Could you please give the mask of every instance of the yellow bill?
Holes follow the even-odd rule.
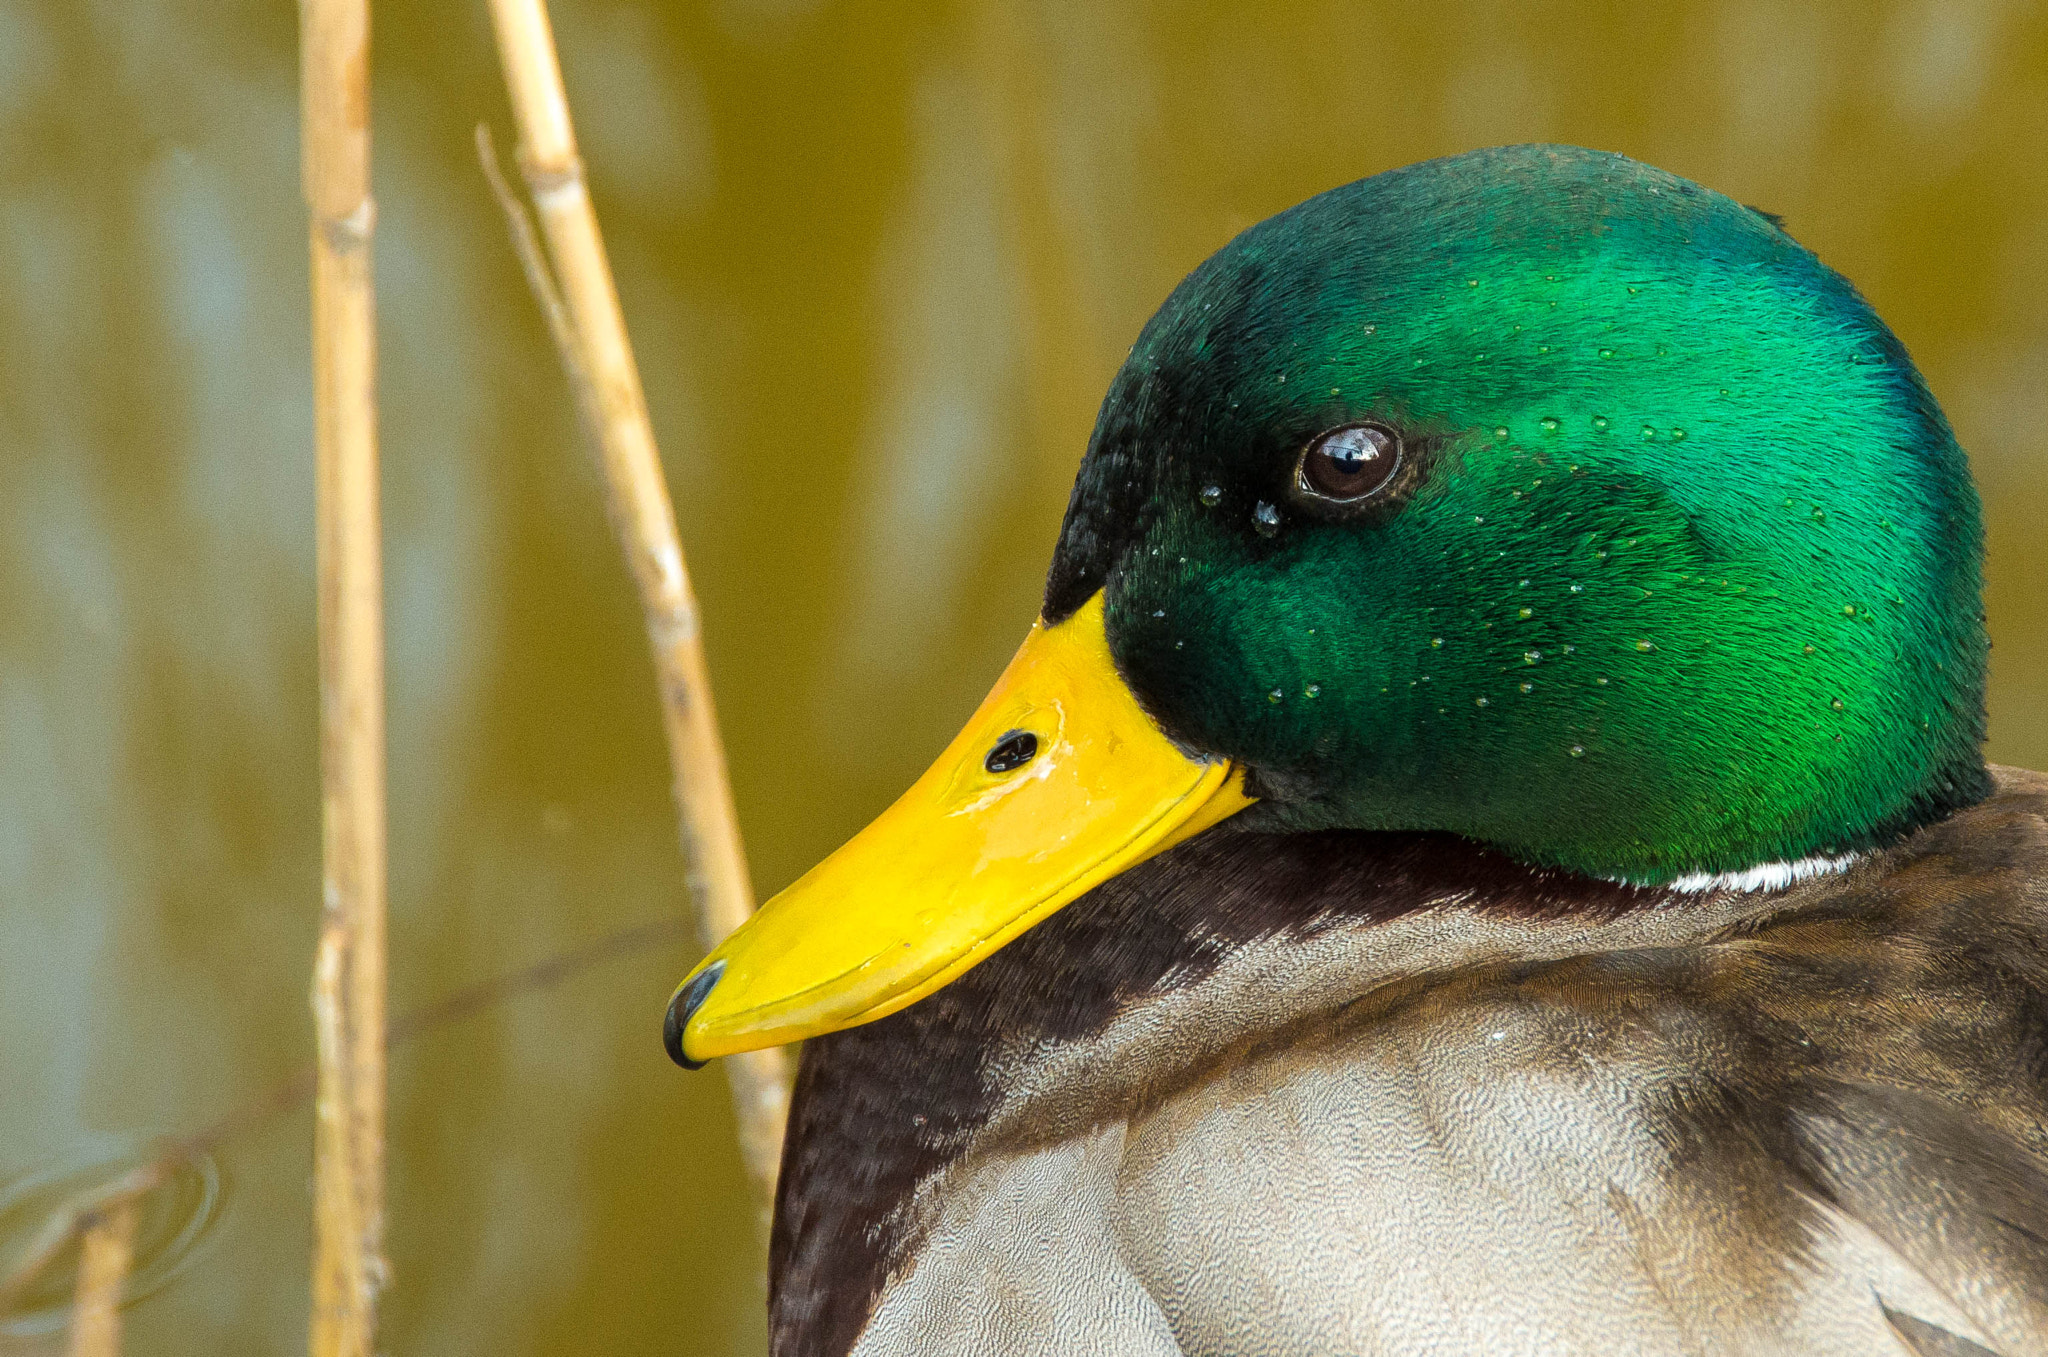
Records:
[[[1113,666],[1104,629],[1103,597],[1100,593],[1054,627],[1038,623],[964,730],[906,793],[866,829],[776,897],[701,962],[671,1000],[666,1036],[671,1056],[686,1064],[837,1031],[884,1017],[934,992],[1088,889],[1252,804],[1232,764],[1188,756],[1145,714]]]

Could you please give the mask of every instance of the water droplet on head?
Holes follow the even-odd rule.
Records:
[[[1534,684],[1530,682],[1524,682],[1519,685],[1520,692],[1528,693],[1533,690]]]
[[[1824,509],[1817,507],[1812,510],[1811,516],[1814,521],[1819,522],[1825,522],[1827,515]]]
[[[1490,699],[1484,696],[1480,696],[1475,699],[1475,706],[1484,707],[1490,705]]]
[[[1156,619],[1163,619],[1166,615],[1163,609],[1153,611],[1152,616]]]
[[[1518,587],[1525,588],[1529,586],[1531,582],[1529,578],[1523,578],[1518,581]]]
[[[1277,704],[1283,700],[1284,693],[1282,689],[1276,688],[1269,692],[1268,697],[1269,702]]]
[[[1599,351],[1599,357],[1603,359],[1609,359],[1613,357],[1614,351],[1610,348],[1602,347]]]
[[[1212,507],[1219,503],[1222,497],[1221,487],[1214,485],[1203,486],[1199,493],[1200,502],[1206,506]]]
[[[1431,638],[1430,645],[1432,649],[1440,649],[1444,643],[1442,637]]]
[[[1523,658],[1525,665],[1534,665],[1540,662],[1542,655],[1540,650],[1528,650],[1523,653]]]
[[[1529,607],[1522,607],[1518,609],[1518,616],[1522,619],[1527,619],[1533,616],[1533,609]]]
[[[1635,649],[1639,652],[1650,652],[1655,650],[1655,644],[1647,639],[1639,639],[1635,644]]]
[[[1497,426],[1494,430],[1494,436],[1496,440],[1506,440],[1510,435],[1510,430],[1505,426]]]
[[[1260,535],[1269,538],[1276,535],[1281,525],[1281,514],[1275,506],[1263,501],[1256,503],[1252,516],[1255,529]]]
[[[1842,610],[1843,615],[1852,617],[1856,615],[1857,609],[1855,605],[1850,604],[1844,606]]]
[[[1803,645],[1803,653],[1809,655],[1816,653],[1816,647],[1810,643]]]
[[[1320,693],[1320,686],[1314,683],[1310,683],[1304,687],[1304,695],[1306,698],[1313,699],[1318,697]]]
[[[1610,680],[1604,676],[1596,677],[1595,682],[1597,686],[1607,686]]]
[[[1655,429],[1649,425],[1644,425],[1642,428],[1642,437],[1647,440],[1655,439]]]
[[[1592,421],[1592,425],[1595,430],[1599,432],[1604,432],[1608,430],[1610,421],[1604,416],[1595,416]]]
[[[1486,522],[1484,516],[1474,515],[1473,522],[1477,525],[1482,525]]]
[[[1554,433],[1560,428],[1560,422],[1555,416],[1546,416],[1540,419],[1539,424],[1543,431],[1547,433]]]
[[[1583,756],[1585,752],[1583,745],[1575,745],[1571,745],[1568,752],[1572,758],[1578,758]]]
[[[1669,437],[1674,441],[1683,441],[1687,436],[1686,429],[1675,427],[1670,430]]]
[[[1582,593],[1584,588],[1582,584],[1578,583],[1574,583],[1569,586],[1569,592],[1576,594]]]
[[[1832,700],[1830,704],[1832,709],[1836,711],[1841,711],[1845,710],[1845,706],[1842,700],[1838,698]]]

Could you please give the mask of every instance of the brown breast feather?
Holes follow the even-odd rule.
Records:
[[[1681,1022],[1711,1030],[1715,1065],[1649,1116],[1658,1135],[1728,1159],[1733,1173],[1758,1155],[1820,1200],[1862,1221],[1945,1290],[1967,1290],[1992,1259],[2014,1314],[2036,1314],[2048,1334],[2048,805],[2048,777],[1999,769],[1994,795],[1847,873],[1760,898],[1754,918],[1699,946],[1490,966],[1409,981],[1349,1013],[1351,1023],[1371,1023],[1400,1003],[1450,1003],[1459,991],[1513,986],[1518,997],[1575,1005],[1596,1023]],[[1530,869],[1451,836],[1338,832],[1283,836],[1213,832],[1101,886],[929,999],[883,1021],[806,1043],[793,1105],[771,1255],[771,1338],[777,1357],[841,1357],[854,1346],[892,1272],[915,1254],[914,1188],[973,1144],[1003,1099],[989,1066],[996,1054],[1084,1040],[1148,995],[1198,986],[1232,953],[1255,942],[1395,919],[1440,905],[1523,918],[1620,918],[1640,909],[1687,907],[1665,893]],[[1788,1249],[1802,1227],[1795,1202],[1778,1219]],[[1939,1241],[1920,1226],[1937,1213],[1945,1224]],[[1929,1348],[1904,1316],[1901,1339]],[[1160,1070],[1160,1082],[1203,1074]]]

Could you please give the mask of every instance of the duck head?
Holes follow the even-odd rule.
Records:
[[[1757,210],[1617,155],[1540,145],[1485,151],[1397,170],[1325,193],[1246,231],[1187,277],[1143,330],[1107,395],[1067,511],[1038,624],[968,728],[896,805],[715,949],[679,990],[669,1014],[669,1051],[687,1063],[872,1021],[927,995],[1096,883],[1230,816],[1249,830],[1449,830],[1537,865],[1650,885],[1871,848],[1981,797],[1984,665],[1978,504],[1961,449],[1902,346],[1853,288]]]

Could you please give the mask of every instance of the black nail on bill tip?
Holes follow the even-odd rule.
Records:
[[[688,1021],[722,976],[725,967],[723,961],[695,977],[673,998],[665,1016],[663,1033],[664,1045],[672,1061],[684,1069],[702,1069],[704,1062],[692,1060],[686,1053],[683,1040]]]

